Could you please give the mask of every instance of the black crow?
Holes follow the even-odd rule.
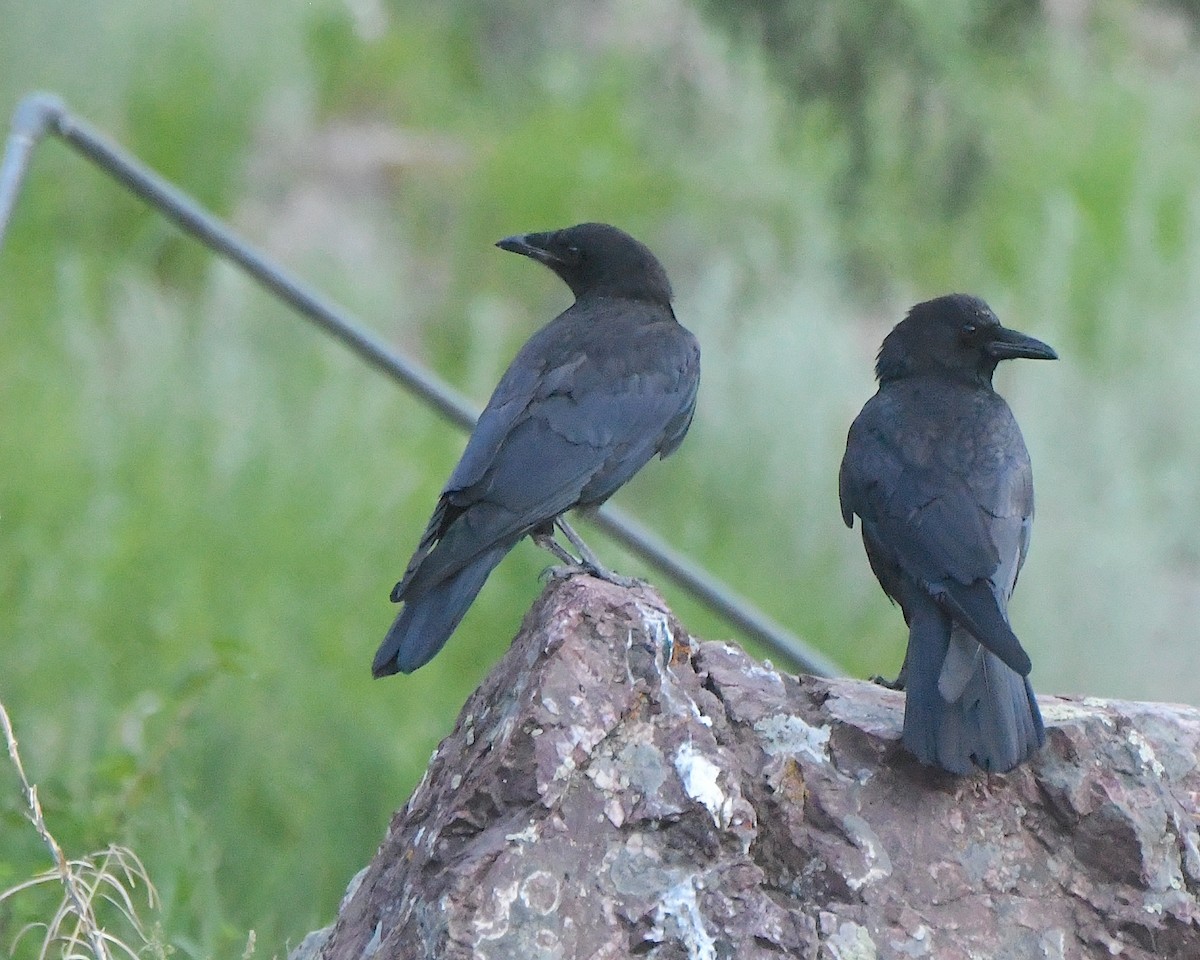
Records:
[[[599,506],[654,456],[665,457],[679,446],[692,420],[699,382],[699,347],[693,335],[678,323],[671,306],[672,291],[664,269],[648,248],[616,227],[589,222],[562,230],[505,238],[496,245],[546,264],[570,287],[576,302],[527,341],[501,378],[439,500],[421,541],[391,599],[405,604],[375,656],[372,671],[376,677],[415,670],[434,656],[452,634],[495,565],[527,533],[562,560],[575,561],[553,538],[555,522],[566,510]],[[576,538],[582,570],[614,579]]]
[[[851,426],[839,479],[841,510],[848,527],[858,515],[869,564],[887,595],[900,605],[909,628],[909,643],[898,685],[906,688],[903,741],[918,760],[961,775],[975,767],[994,772],[1008,771],[1030,757],[1045,741],[1042,720],[1028,676],[1032,663],[1010,627],[1006,608],[1027,552],[1034,510],[1031,462],[1009,405],[993,390],[992,376],[999,361],[1012,358],[1057,359],[1055,351],[1042,342],[1002,326],[984,301],[960,293],[917,304],[884,340],[875,366],[879,387]]]

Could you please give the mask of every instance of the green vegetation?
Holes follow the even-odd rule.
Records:
[[[859,675],[896,670],[904,633],[837,512],[835,476],[847,425],[872,388],[870,363],[881,336],[912,301],[958,288],[985,296],[1005,320],[1055,344],[1064,361],[1001,374],[1035,459],[1041,515],[1014,616],[1034,658],[1038,690],[1200,701],[1200,649],[1192,638],[1200,597],[1200,428],[1181,411],[1200,407],[1199,58],[1185,9],[1102,1],[1083,23],[1048,24],[1036,4],[871,5],[787,2],[610,4],[467,3],[129,4],[86,14],[60,0],[23,16],[0,3],[0,111],[29,89],[50,88],[276,256],[481,403],[519,342],[568,300],[552,277],[490,247],[505,234],[598,218],[621,224],[660,252],[676,284],[679,314],[705,347],[701,407],[689,442],[622,492],[620,503]],[[240,956],[253,929],[261,955],[276,955],[331,917],[346,881],[367,860],[465,698],[499,656],[533,597],[546,559],[530,546],[513,551],[442,655],[414,677],[371,683],[368,662],[393,610],[386,601],[461,446],[461,438],[53,142],[42,147],[0,262],[0,686],[49,825],[69,856],[118,844],[135,851],[160,894],[162,938],[180,957]],[[51,867],[15,777],[0,773],[0,892]],[[17,895],[0,902],[0,950],[47,905]],[[729,631],[669,588],[666,593],[696,634],[717,638]],[[597,546],[620,570],[646,572],[602,542]]]

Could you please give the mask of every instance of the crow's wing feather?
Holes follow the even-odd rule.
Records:
[[[1017,461],[1014,479],[972,484],[972,463],[954,464],[938,454],[937,438],[897,436],[897,424],[905,422],[888,403],[871,400],[852,427],[839,483],[843,515],[850,523],[855,513],[863,520],[864,535],[877,555],[888,558],[932,595],[983,644],[1017,672],[1027,675],[1032,665],[1008,623],[1005,608],[1022,555],[1019,545],[1027,521],[1018,502],[1026,485]]]
[[[539,404],[559,395],[581,401],[594,392],[599,395],[624,390],[647,397],[658,389],[669,403],[678,404],[663,429],[662,443],[664,456],[680,444],[690,422],[699,382],[699,345],[693,336],[676,322],[669,309],[627,301],[605,299],[576,303],[532,336],[512,361],[482,413],[459,462],[443,490],[447,493],[466,489],[479,482],[494,461],[510,431]],[[640,375],[657,381],[651,389],[640,392],[633,383]],[[577,429],[583,417],[590,415],[601,424],[606,411],[593,409],[567,427]],[[643,370],[621,369],[634,356],[641,358]],[[587,324],[578,322],[590,312]]]
[[[448,485],[422,542],[392,599],[404,599],[455,573],[500,542],[517,539],[536,526],[581,503],[591,505],[602,502],[669,442],[678,443],[694,408],[698,373],[698,350],[692,337],[674,322],[646,326],[644,317],[629,309],[614,311],[609,303],[609,315],[596,324],[628,324],[634,338],[654,337],[635,353],[643,362],[630,370],[628,343],[620,353],[601,351],[576,336],[573,351],[555,350],[549,366],[530,379],[523,349],[500,384]],[[515,410],[523,395],[524,407]]]
[[[517,422],[525,416],[530,404],[538,393],[545,391],[548,383],[565,380],[578,363],[578,358],[561,358],[559,362],[537,360],[536,353],[528,348],[536,341],[544,341],[548,347],[555,342],[542,336],[562,318],[563,314],[552,324],[538,332],[512,361],[494,391],[471,434],[463,454],[447,482],[443,492],[448,492],[465,489],[478,482],[492,462],[504,441]]]

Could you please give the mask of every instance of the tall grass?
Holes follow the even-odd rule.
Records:
[[[856,99],[853,125],[835,100],[796,92],[759,45],[707,22],[683,0],[633,4],[481,4],[345,6],[331,2],[270,12],[235,4],[129,5],[100,25],[54,4],[38,20],[0,16],[0,107],[28,86],[54,87],[285,261],[482,403],[516,346],[569,298],[550,274],[490,247],[503,234],[598,218],[623,224],[662,254],[678,292],[677,312],[704,344],[704,382],[693,434],[673,460],[651,466],[620,495],[621,503],[860,675],[897,668],[904,634],[838,514],[835,477],[847,425],[873,388],[870,366],[880,338],[914,300],[959,288],[986,296],[1004,320],[1060,347],[1060,364],[1012,366],[997,378],[1016,409],[1034,458],[1040,513],[1014,616],[1035,661],[1038,690],[1200,701],[1194,623],[1200,608],[1200,434],[1186,412],[1196,408],[1200,240],[1195,49],[1147,42],[1135,10],[1066,39],[1036,18],[1005,45],[924,44],[919,71],[896,51]],[[43,807],[65,849],[99,849],[114,841],[137,851],[159,891],[164,942],[186,957],[241,952],[250,930],[273,953],[329,918],[347,879],[366,861],[464,699],[513,634],[547,560],[525,545],[500,567],[444,654],[413,677],[372,684],[366,664],[392,613],[386,600],[463,441],[53,144],[45,145],[0,263],[0,695],[20,724]],[[45,862],[17,789],[0,793],[0,889],[33,877]],[[723,637],[728,629],[667,590],[697,633]],[[617,568],[646,572],[602,543]],[[383,127],[397,136],[369,141],[355,132]]]

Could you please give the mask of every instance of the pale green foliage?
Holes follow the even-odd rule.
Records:
[[[677,288],[677,313],[703,342],[703,382],[694,430],[674,459],[648,467],[619,502],[858,675],[897,670],[905,634],[838,513],[835,478],[848,424],[872,391],[871,364],[880,339],[913,301],[959,288],[986,297],[1004,320],[1057,346],[1059,364],[1008,364],[997,380],[1021,420],[1034,460],[1040,515],[1013,613],[1040,691],[1200,700],[1193,625],[1200,610],[1200,376],[1200,224],[1198,59],[1183,23],[1164,10],[1103,2],[1095,24],[1047,26],[1035,11],[1016,32],[978,34],[981,4],[904,6],[919,31],[860,31],[858,4],[823,5],[816,43],[848,30],[876,65],[850,101],[821,91],[745,34],[709,24],[684,0],[626,3],[335,3],[260,5],[217,3],[97,5],[97,12],[50,1],[35,16],[0,16],[0,110],[31,86],[52,88],[271,252],[481,403],[520,341],[569,300],[550,274],[490,246],[501,235],[595,218],[620,223],[659,252]],[[446,651],[414,677],[371,683],[369,659],[393,611],[387,601],[463,440],[54,144],[44,146],[0,261],[0,692],[21,725],[47,812],[67,849],[135,848],[161,895],[162,939],[183,956],[234,956],[252,928],[271,954],[330,918],[347,879],[365,862],[469,691],[496,661],[534,595],[546,557],[524,545],[501,565]],[[0,799],[0,888],[13,888],[45,867],[16,789]],[[723,638],[729,631],[669,588],[668,596],[697,634]],[[647,572],[599,541],[593,546],[619,570]],[[0,933],[54,913],[18,907]]]

